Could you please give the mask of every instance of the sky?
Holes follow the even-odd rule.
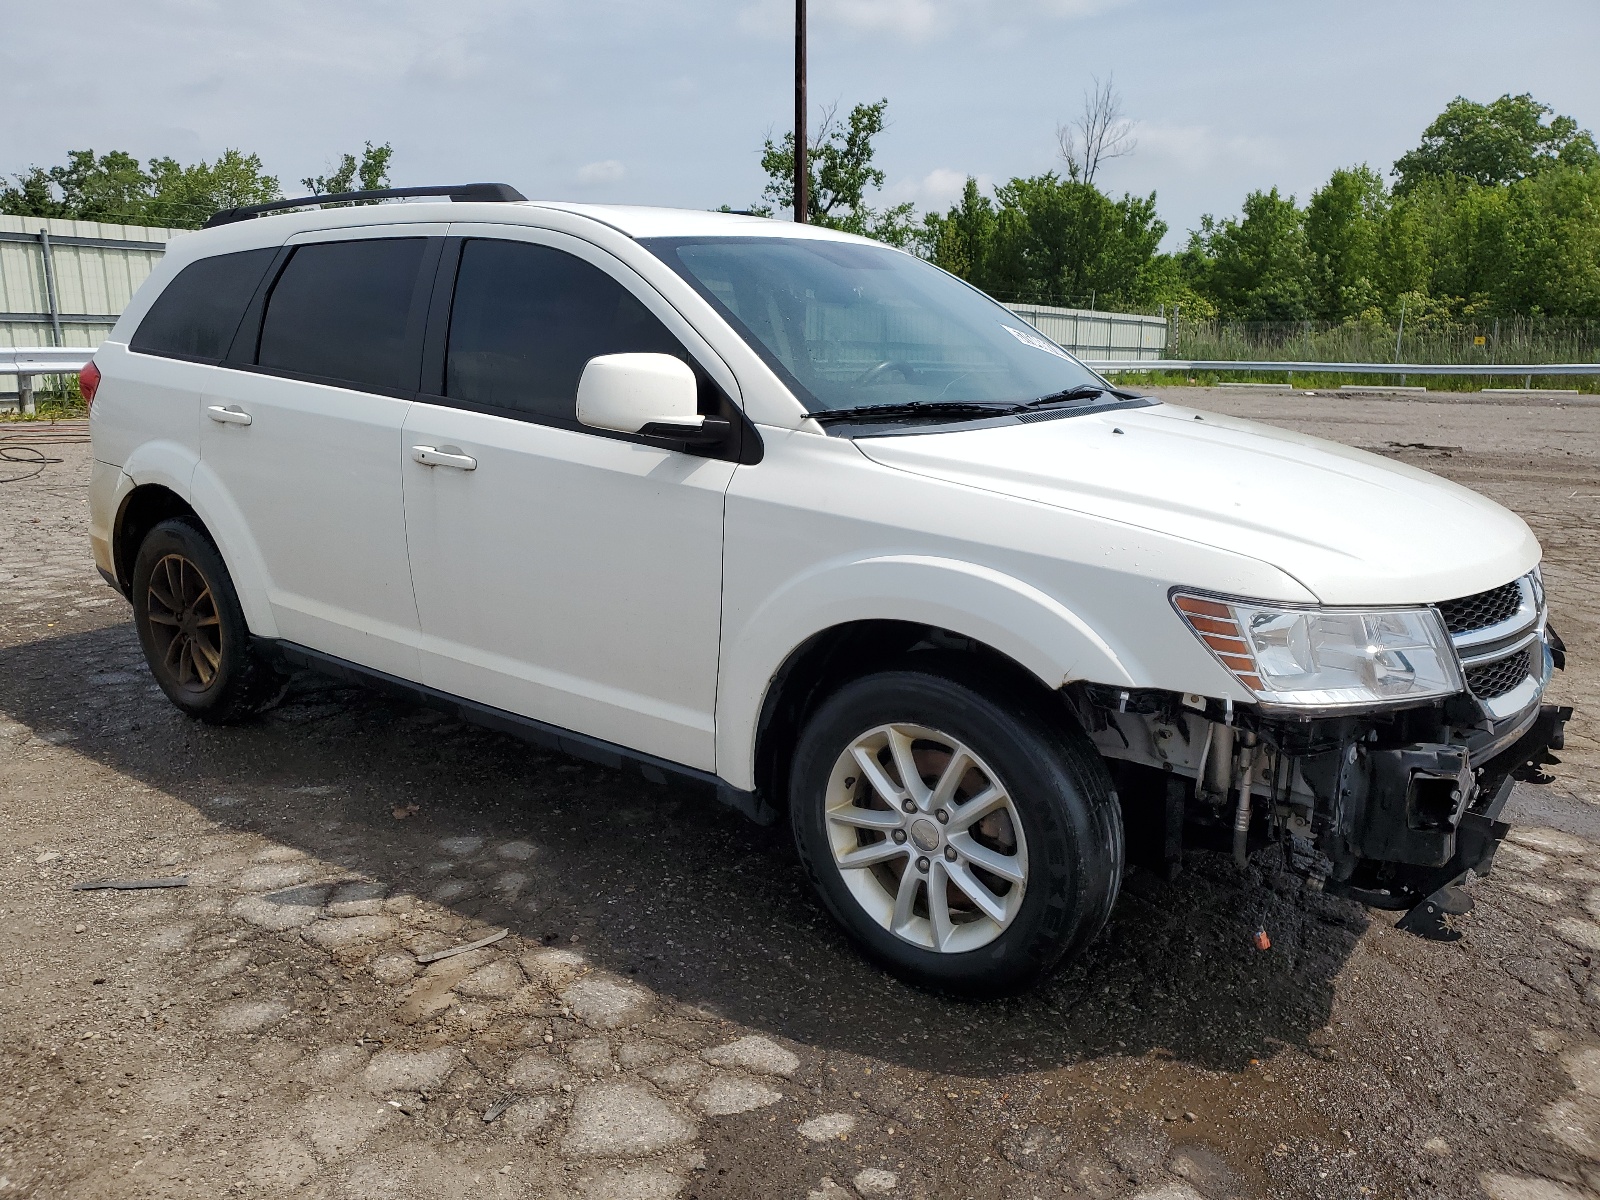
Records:
[[[230,147],[258,153],[289,194],[367,140],[394,145],[394,184],[507,181],[534,198],[740,209],[761,199],[761,142],[792,123],[793,1],[778,0],[74,0],[68,27],[58,0],[6,0],[0,51],[0,95],[11,118],[0,146],[0,174],[61,162],[72,148],[207,160]],[[1275,186],[1304,200],[1335,168],[1365,162],[1385,171],[1454,95],[1485,101],[1524,90],[1588,128],[1600,127],[1600,76],[1590,60],[1600,41],[1600,5],[1591,0],[1383,0],[1275,0],[810,0],[811,112],[887,97],[889,126],[879,140],[878,162],[889,178],[880,200],[944,208],[971,174],[984,185],[1058,168],[1056,127],[1076,114],[1095,78],[1111,79],[1135,128],[1135,152],[1104,167],[1098,182],[1111,194],[1156,192],[1171,249],[1207,214],[1234,214],[1248,190]]]

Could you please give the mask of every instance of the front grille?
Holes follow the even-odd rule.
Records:
[[[1496,625],[1515,616],[1521,607],[1522,599],[1521,580],[1516,580],[1496,588],[1470,596],[1439,603],[1437,607],[1451,635],[1465,634]]]
[[[1530,649],[1525,648],[1507,657],[1467,669],[1465,675],[1468,688],[1479,699],[1490,700],[1506,694],[1518,687],[1531,673]]]

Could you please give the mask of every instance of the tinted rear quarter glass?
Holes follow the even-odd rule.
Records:
[[[393,238],[315,243],[298,247],[274,285],[263,321],[257,361],[260,366],[339,383],[392,389],[415,385],[414,379],[403,378],[412,359],[407,342],[407,324],[426,240],[421,238]]]
[[[184,267],[159,295],[131,338],[130,348],[139,353],[216,362],[225,357],[246,308],[276,252],[273,247],[202,258]]]
[[[445,372],[446,395],[469,403],[568,421],[575,419],[577,385],[584,366],[594,356],[627,352],[659,352],[689,360],[679,341],[626,288],[595,266],[561,250],[524,242],[472,239],[463,246],[452,309]]]

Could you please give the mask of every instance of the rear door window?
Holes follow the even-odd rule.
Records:
[[[462,246],[446,351],[445,395],[472,405],[512,411],[541,419],[575,422],[578,380],[589,359],[600,355],[628,352],[659,352],[689,360],[681,344],[649,310],[620,283],[592,264],[558,249],[524,242],[472,238]]]
[[[183,268],[157,298],[130,340],[130,349],[140,353],[218,363],[226,355],[246,309],[277,251],[269,247],[200,259]]]
[[[407,333],[426,238],[393,238],[314,243],[297,247],[273,288],[263,320],[257,362],[261,367],[352,386],[390,390],[415,388],[416,355]]]

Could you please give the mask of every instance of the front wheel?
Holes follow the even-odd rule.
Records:
[[[249,631],[230,576],[218,550],[198,525],[181,517],[160,522],[146,535],[138,550],[133,568],[132,593],[135,626],[152,675],[172,703],[189,715],[209,723],[226,724],[246,719],[281,695],[286,680],[251,644]]]
[[[1109,916],[1120,882],[1124,850],[1120,811],[1106,771],[1086,737],[985,681],[908,669],[880,673],[850,683],[822,704],[801,735],[791,777],[790,814],[798,851],[824,904],[867,952],[896,974],[925,986],[963,994],[1000,994],[1028,986],[1090,940]]]

